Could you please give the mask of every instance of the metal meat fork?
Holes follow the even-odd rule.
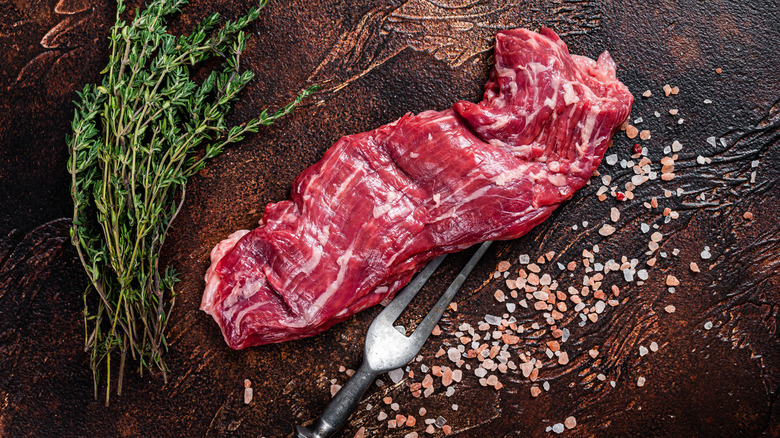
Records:
[[[403,334],[392,325],[442,262],[447,255],[441,256],[431,262],[421,271],[414,278],[376,318],[369,327],[366,337],[363,362],[358,370],[339,391],[327,406],[319,419],[312,429],[297,426],[297,438],[324,438],[333,436],[344,426],[370,384],[379,374],[399,368],[410,362],[419,352],[447,307],[468,276],[492,243],[488,241],[481,244],[477,251],[411,335],[407,336]]]

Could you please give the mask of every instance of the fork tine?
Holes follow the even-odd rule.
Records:
[[[491,245],[493,241],[486,241],[480,245],[476,252],[471,258],[445,292],[417,327],[413,333],[409,338],[416,343],[419,342],[421,346],[427,340],[436,324],[440,319],[446,309],[471,272]]]
[[[385,322],[390,323],[394,322],[424,285],[447,256],[448,255],[444,254],[430,262],[415,276],[409,284],[402,289],[385,309],[378,315],[377,319],[380,318]]]

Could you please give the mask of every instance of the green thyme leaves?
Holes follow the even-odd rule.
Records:
[[[130,358],[137,364],[139,372],[150,370],[168,371],[162,355],[166,349],[165,329],[175,300],[174,286],[178,279],[172,269],[159,266],[159,253],[171,224],[182,207],[187,180],[227,146],[290,113],[314,88],[305,89],[292,102],[275,112],[262,111],[258,117],[240,125],[228,127],[225,119],[240,92],[253,78],[252,71],[241,71],[241,57],[249,37],[243,30],[258,17],[265,0],[239,20],[221,23],[216,12],[200,22],[188,36],[174,36],[166,31],[166,16],[179,12],[186,0],[152,0],[144,10],[136,10],[131,21],[124,21],[125,4],[118,0],[116,22],[110,34],[110,54],[100,85],[87,85],[78,95],[71,133],[67,140],[70,153],[68,166],[72,179],[71,192],[74,204],[71,237],[90,282],[84,296],[85,350],[89,356],[97,394],[102,381],[105,385],[105,399],[107,404],[113,380],[120,394],[126,361]],[[193,66],[211,57],[218,57],[223,62],[201,82],[196,82],[190,73]],[[112,370],[119,372],[112,380]]]

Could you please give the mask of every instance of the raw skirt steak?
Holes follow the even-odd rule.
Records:
[[[458,251],[483,241],[513,239],[525,234],[583,186],[597,167],[614,134],[629,115],[633,97],[615,75],[615,65],[606,51],[596,60],[569,54],[567,47],[552,30],[543,28],[539,34],[521,28],[497,33],[494,64],[482,103],[460,101],[445,111],[426,111],[416,115],[409,114],[375,130],[342,138],[326,152],[323,158],[296,178],[291,191],[291,199],[268,205],[258,229],[237,231],[213,249],[201,307],[219,323],[228,346],[236,349],[315,335],[358,312],[394,296],[424,264],[441,254]]]

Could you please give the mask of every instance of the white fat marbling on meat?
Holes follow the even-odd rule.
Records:
[[[558,173],[550,173],[552,174],[548,174],[547,178],[550,183],[557,187],[562,187],[567,185],[567,181],[566,177],[562,174]]]
[[[594,110],[588,114],[584,124],[581,129],[581,144],[577,146],[583,154],[587,153],[589,147],[591,143],[591,137],[598,113],[594,107]]]
[[[365,165],[356,165],[352,173],[347,177],[344,180],[339,186],[337,190],[334,192],[333,199],[337,199],[347,192],[347,190],[354,179],[360,174],[364,173],[364,169]]]
[[[306,314],[309,318],[309,319],[318,313],[321,308],[328,302],[333,295],[339,288],[343,282],[347,271],[348,266],[354,250],[352,244],[336,261],[339,267],[339,270],[335,281],[329,285],[326,289],[309,308]]]
[[[564,101],[567,106],[574,104],[579,102],[579,98],[571,83],[566,81],[563,85],[564,91]]]

